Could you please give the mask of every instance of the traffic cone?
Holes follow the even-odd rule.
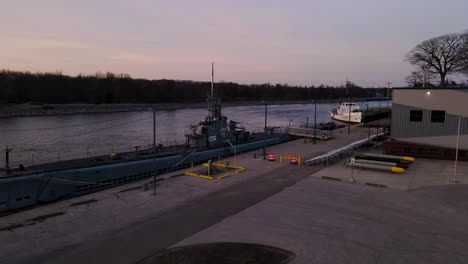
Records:
[[[271,151],[269,154],[268,160],[271,161],[275,161],[275,157],[274,152]]]

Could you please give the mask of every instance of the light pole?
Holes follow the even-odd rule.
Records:
[[[289,121],[288,128],[290,128],[291,122],[295,119],[290,119]]]
[[[265,122],[264,127],[264,131],[267,132],[267,103],[268,102],[264,101],[265,107],[265,119],[264,124]]]
[[[455,159],[454,170],[453,179],[453,183],[457,183],[456,179],[457,165],[458,157],[459,141],[460,131],[461,121],[461,117],[459,114],[458,119],[458,126],[456,142],[456,148]]]
[[[388,111],[389,105],[388,106],[389,103],[389,97],[390,91],[389,93],[390,89],[390,86],[391,82],[387,82],[387,107],[386,107]]]
[[[367,122],[368,124],[367,123],[368,127],[368,140],[370,143],[370,135],[371,131],[369,122]],[[367,113],[369,113],[369,105],[367,102],[366,107]]]
[[[153,109],[153,195],[156,195],[156,178],[157,174],[156,163],[156,106],[154,106]]]
[[[351,100],[348,100],[349,108],[349,113],[348,128],[348,134],[350,134],[351,118]]]
[[[236,165],[237,161],[236,150],[235,146],[228,140],[224,141],[227,142],[234,150],[234,165]]]

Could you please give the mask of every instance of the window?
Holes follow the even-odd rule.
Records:
[[[436,110],[431,112],[431,122],[443,123],[445,120],[445,111],[440,111]]]
[[[423,121],[422,120],[423,111],[421,110],[410,110],[410,121],[419,122]]]

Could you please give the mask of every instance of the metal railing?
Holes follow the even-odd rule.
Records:
[[[322,166],[327,167],[336,162],[352,155],[355,153],[365,149],[368,149],[372,141],[377,138],[383,137],[386,133],[380,133],[378,134],[372,135],[368,138],[357,141],[344,146],[313,158],[309,159],[304,162],[306,165],[313,166]]]
[[[18,168],[21,164],[25,167],[40,165],[65,161],[77,162],[77,166],[82,159],[95,158],[121,153],[135,153],[135,157],[144,152],[152,152],[153,144],[146,142],[129,146],[120,147],[112,145],[89,145],[79,150],[70,150],[55,151],[44,149],[36,149],[28,152],[22,151],[19,153],[11,152],[9,160],[9,166],[11,169]],[[170,146],[183,145],[186,141],[169,140],[156,142],[158,146]],[[157,152],[161,150],[161,148],[157,148]],[[4,160],[4,153],[1,158]],[[4,167],[3,163],[0,167]]]

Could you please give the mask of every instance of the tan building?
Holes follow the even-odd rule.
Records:
[[[463,160],[468,160],[468,156],[466,152],[468,149],[468,87],[461,88],[393,88],[391,140],[384,145],[385,152],[389,154],[408,155],[431,158],[443,158],[450,159],[454,158],[457,141],[457,136],[459,131],[459,158]]]

